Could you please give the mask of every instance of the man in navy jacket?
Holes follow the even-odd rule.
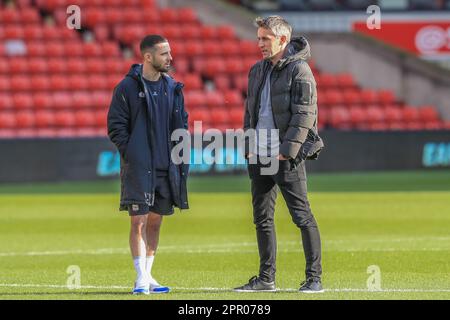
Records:
[[[162,293],[169,292],[169,288],[161,285],[152,277],[151,270],[159,239],[159,233],[163,216],[173,214],[175,206],[181,209],[188,209],[186,180],[188,173],[188,163],[174,164],[171,158],[171,151],[174,145],[181,141],[171,141],[171,133],[177,129],[187,129],[188,117],[184,107],[183,84],[177,82],[167,75],[172,59],[169,43],[164,37],[157,35],[148,35],[141,41],[140,48],[144,63],[133,65],[127,75],[115,88],[108,115],[108,135],[117,148],[121,156],[121,189],[120,210],[127,210],[131,218],[130,247],[137,275],[133,291],[134,294]]]

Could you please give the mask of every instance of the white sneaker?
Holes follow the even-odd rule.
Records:
[[[145,294],[143,295],[148,295],[149,293],[149,282],[150,280],[151,279],[138,277],[135,282],[134,285],[134,287],[132,291],[132,294],[136,295]]]
[[[154,278],[152,278],[150,279],[149,290],[148,288],[149,293],[155,294],[162,293],[167,293],[171,290],[170,289],[169,287],[160,285]]]
[[[149,293],[149,287],[147,286],[138,286],[137,287],[136,282],[132,291],[132,294],[135,295],[139,295],[143,294],[144,295],[148,295]]]

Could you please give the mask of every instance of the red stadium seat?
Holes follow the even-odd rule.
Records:
[[[57,41],[54,43],[59,43],[59,41],[64,39],[63,35],[60,29],[54,26],[50,26],[46,25],[42,27],[42,39],[44,39],[47,41],[53,41],[51,42]]]
[[[168,24],[163,27],[164,31],[164,36],[168,39],[174,39],[187,38],[183,31],[178,25],[174,24]]]
[[[193,24],[198,22],[198,20],[196,12],[191,8],[179,8],[178,13],[181,18],[182,21]]]
[[[0,112],[0,129],[11,129],[16,127],[16,118],[13,112]]]
[[[222,47],[220,42],[218,41],[208,40],[204,42],[204,55],[206,55],[208,57],[221,55],[222,53]]]
[[[436,109],[432,106],[424,106],[420,108],[419,109],[419,115],[421,120],[427,122],[434,122],[438,120],[439,120],[439,114]]]
[[[86,72],[90,74],[98,74],[103,73],[101,74],[110,73],[111,71],[107,63],[100,58],[89,58],[83,60],[85,64],[86,68]]]
[[[327,88],[327,89],[336,87],[338,84],[337,78],[335,75],[327,73],[323,73],[317,76],[316,77],[317,85],[321,87],[322,88]]]
[[[401,109],[395,106],[389,106],[384,109],[385,117],[387,122],[393,125],[393,124],[397,124],[403,122],[403,113]]]
[[[95,126],[95,113],[91,111],[83,110],[79,111],[75,111],[75,123],[78,128],[91,127]]]
[[[239,46],[242,55],[251,56],[260,55],[261,53],[256,41],[246,40],[241,40]]]
[[[43,111],[38,111],[35,113],[36,125],[39,128],[47,128],[52,127],[55,123],[55,118],[54,113],[50,111],[46,111],[42,110]]]
[[[50,59],[48,62],[48,72],[50,73],[59,74],[63,74],[67,71],[67,67],[66,62],[64,59],[57,58],[55,59]]]
[[[73,75],[67,76],[68,86],[69,90],[84,90],[89,88],[88,84],[89,84],[85,76],[74,74],[76,75]]]
[[[216,74],[225,72],[227,70],[226,69],[225,65],[221,59],[211,58],[213,59],[207,59],[204,67],[203,74],[211,78],[213,78]]]
[[[9,77],[5,76],[0,76],[0,92],[5,91],[9,91],[11,87],[11,86],[10,82]]]
[[[109,113],[105,110],[100,110],[95,112],[95,125],[100,128],[106,128],[107,124],[107,113]]]
[[[35,109],[49,109],[53,107],[53,98],[51,93],[38,93],[33,95],[33,104]]]
[[[62,92],[54,92],[53,95],[53,107],[56,109],[71,109],[73,105],[72,95]]]
[[[185,74],[189,72],[189,60],[184,58],[176,58],[173,65],[174,65],[176,75],[177,74]]]
[[[338,106],[336,107],[335,107],[330,110],[329,121],[332,126],[332,127],[342,129],[349,129],[351,126],[350,118],[350,114],[348,110],[344,107]]]
[[[20,18],[19,18],[22,23],[33,24],[39,24],[41,21],[40,16],[38,12],[35,8],[30,7],[28,8],[23,8],[23,9],[19,11]]]
[[[216,90],[220,91],[229,90],[231,87],[231,81],[229,76],[227,75],[225,75],[221,74],[223,75],[218,75],[215,77],[214,78],[214,82]]]
[[[20,11],[13,8],[8,8],[1,10],[1,7],[0,10],[0,18],[3,24],[7,25],[10,24],[20,23]]]
[[[9,74],[9,63],[8,63],[7,59],[0,59],[0,74]],[[2,56],[1,54],[0,52],[0,56]]]
[[[28,71],[32,73],[39,74],[46,73],[48,68],[47,61],[43,58],[33,58],[29,59],[28,67]]]
[[[9,60],[9,73],[17,75],[27,73],[29,68],[28,67],[28,59],[24,58],[17,58],[17,57]]]
[[[210,91],[212,92],[207,92],[205,95],[207,107],[211,109],[220,108],[224,105],[224,99],[223,94],[217,91]]]
[[[13,100],[10,94],[11,93],[4,93],[0,92],[0,111],[6,109],[11,109],[14,107]]]
[[[43,35],[42,28],[38,25],[28,25],[24,27],[23,32],[24,39],[27,41],[39,40],[42,39]]]
[[[34,91],[45,91],[49,89],[51,89],[49,79],[47,76],[43,75],[36,75],[31,77],[30,76],[31,82],[31,89]]]
[[[189,121],[193,123],[195,121],[201,121],[207,123],[209,123],[211,118],[209,109],[204,108],[198,108],[190,112],[190,114]]]
[[[185,39],[200,39],[201,37],[201,31],[198,26],[199,25],[189,24],[183,24],[181,27],[182,33],[182,37]]]
[[[45,52],[46,56],[51,57],[62,57],[65,55],[64,44],[60,42],[48,42],[45,47]]]
[[[113,57],[117,56],[120,60],[120,53],[121,55],[120,49],[117,43],[115,42],[107,41],[103,41],[105,42],[100,43],[102,54],[104,56]]]
[[[110,30],[107,25],[97,25],[99,26],[95,26],[94,30],[95,40],[99,42],[103,42],[108,40],[110,36]],[[112,20],[108,19],[106,20],[110,21]]]
[[[33,100],[32,96],[28,93],[17,93],[13,95],[13,102],[14,108],[19,109],[29,109],[33,107]]]
[[[93,43],[84,43],[82,46],[83,51],[83,55],[87,57],[101,56],[102,54],[102,50],[99,44],[95,42],[91,42]]]
[[[225,69],[228,74],[238,74],[249,70],[244,70],[244,65],[241,58],[227,58],[225,61]]]
[[[3,38],[6,39],[11,40],[20,39],[24,38],[24,28],[20,25],[6,25],[4,28]]]
[[[35,124],[35,120],[34,113],[30,111],[21,111],[17,113],[16,114],[16,127],[19,128],[30,128],[34,126]]]
[[[355,87],[355,83],[352,75],[348,73],[342,73],[344,74],[340,74],[336,75],[336,81],[338,86],[342,88],[350,88]]]
[[[405,121],[409,123],[413,123],[418,121],[420,116],[418,108],[406,106],[403,110],[403,117]],[[412,127],[414,127],[413,124]]]
[[[25,76],[17,75],[15,75],[11,77],[10,87],[12,91],[26,91],[31,89],[31,82],[29,77]]]
[[[92,90],[107,90],[108,88],[108,84],[105,80],[103,75],[99,74],[92,74],[86,79],[85,77],[85,80],[88,84],[88,88]]]
[[[212,125],[215,126],[228,125],[229,119],[228,113],[226,110],[217,108],[216,109],[210,112],[210,116]]]
[[[26,45],[27,49],[27,55],[31,57],[40,57],[45,56],[46,52],[46,48],[44,44],[44,43],[33,41],[32,42],[28,42]]]
[[[151,24],[156,24],[160,23],[161,19],[161,17],[158,11],[156,10],[144,10],[143,13],[143,19],[146,23]]]
[[[378,124],[383,123],[385,119],[385,115],[382,108],[380,106],[376,105],[371,105],[367,107],[367,111],[368,121],[372,124],[376,123]],[[381,127],[376,127],[379,128]]]
[[[84,13],[82,16],[82,24],[87,26],[90,27],[95,27],[96,25],[105,23],[106,21],[107,16],[106,15],[104,11],[103,13],[103,8],[96,8],[90,7],[86,9],[85,9]]]
[[[84,52],[83,53],[83,48],[80,42],[73,42],[71,41],[69,42],[64,43],[64,50],[66,54],[66,56],[71,58],[73,59],[69,59],[69,61],[76,61],[82,57]],[[72,58],[73,56],[75,59]]]
[[[430,130],[439,130],[444,129],[444,123],[439,120],[435,120],[433,121],[429,121],[425,122],[425,129]]]
[[[235,107],[236,108],[232,108],[229,112],[230,121],[234,124],[239,128],[243,126],[244,112],[244,108],[242,107],[239,108]]]
[[[202,43],[200,42],[190,41],[192,42],[187,42],[184,46],[184,52],[187,57],[196,57],[201,55],[204,53],[204,49]]]
[[[350,115],[350,120],[351,122],[354,127],[359,127],[365,124],[368,120],[368,113],[366,109],[362,107],[358,106],[354,106],[349,109]]]
[[[73,112],[69,111],[58,111],[54,113],[55,122],[55,126],[65,128],[73,127],[75,124],[75,117]]]
[[[203,88],[203,84],[202,80],[198,74],[186,74],[182,77],[182,81],[185,85],[186,90],[202,90]]]
[[[91,95],[87,92],[80,91],[78,92],[74,92],[72,96],[72,104],[74,108],[79,109],[85,109],[94,106],[94,101],[92,101]]]
[[[50,78],[50,86],[53,90],[57,91],[66,90],[70,89],[68,84],[67,77],[61,74],[62,75],[57,74],[59,75],[51,75]]]
[[[223,40],[225,41],[221,41],[221,49],[222,55],[227,57],[232,56],[240,56],[241,52],[240,54],[239,42],[235,40]]]
[[[100,109],[107,109],[109,106],[111,101],[111,97],[112,95],[110,91],[96,91],[91,94],[92,99],[92,104],[95,108]]]
[[[178,10],[171,8],[162,8],[164,9],[160,10],[161,21],[165,23],[177,23],[179,18],[179,15]]]
[[[378,102],[378,97],[375,91],[370,89],[363,89],[360,94],[362,103],[365,104],[373,104]]]
[[[330,105],[339,105],[345,103],[347,103],[346,102],[340,90],[334,89],[330,89],[325,91],[325,96],[326,100],[321,102]]]
[[[231,39],[229,40],[234,40],[235,38],[235,34],[234,29],[232,26],[228,25],[222,25],[217,28],[217,32],[219,39],[224,40]]]
[[[216,40],[218,35],[217,32],[216,28],[214,26],[210,26],[202,25],[201,28],[201,35],[202,39],[207,40]]]
[[[230,106],[235,107],[235,106],[244,108],[243,107],[244,102],[241,93],[238,91],[226,91],[224,94],[224,98],[225,104],[226,106]]]
[[[379,91],[378,92],[378,98],[379,102],[385,105],[395,103],[396,99],[394,93],[390,90],[381,90]]]
[[[192,110],[206,106],[206,100],[203,92],[201,91],[189,91],[185,93],[185,104],[188,110]]]
[[[344,89],[343,94],[345,103],[348,105],[356,105],[361,103],[360,91],[356,89]]]
[[[248,81],[248,76],[246,75],[239,75],[233,78],[234,86],[234,87],[242,92],[246,94],[247,93]]]
[[[125,23],[139,23],[143,22],[142,8],[135,7],[137,8],[129,7],[128,8],[122,9],[123,21]]]

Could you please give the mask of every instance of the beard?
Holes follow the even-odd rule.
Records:
[[[163,63],[157,65],[153,65],[153,68],[159,72],[167,73],[170,70],[171,66],[167,66]]]

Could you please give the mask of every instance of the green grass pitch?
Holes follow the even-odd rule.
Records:
[[[192,177],[189,185],[191,209],[164,219],[159,248],[153,269],[154,276],[162,283],[172,287],[172,292],[164,295],[134,296],[129,293],[135,276],[128,248],[129,219],[127,214],[118,212],[118,181],[25,185],[9,184],[0,186],[0,299],[196,299],[277,299],[450,299],[450,171],[349,174],[311,174],[308,181],[310,202],[321,232],[323,249],[323,284],[326,291],[321,294],[307,295],[296,292],[304,276],[304,260],[299,230],[293,225],[281,195],[277,198],[276,225],[278,242],[277,283],[278,293],[234,293],[230,289],[243,283],[258,272],[258,259],[254,228],[252,221],[249,181],[246,176],[228,176],[209,178]],[[381,291],[372,291],[367,288],[368,268],[372,265],[379,266],[381,273]],[[77,289],[66,287],[71,274],[66,272],[70,266],[79,266],[81,287]]]

